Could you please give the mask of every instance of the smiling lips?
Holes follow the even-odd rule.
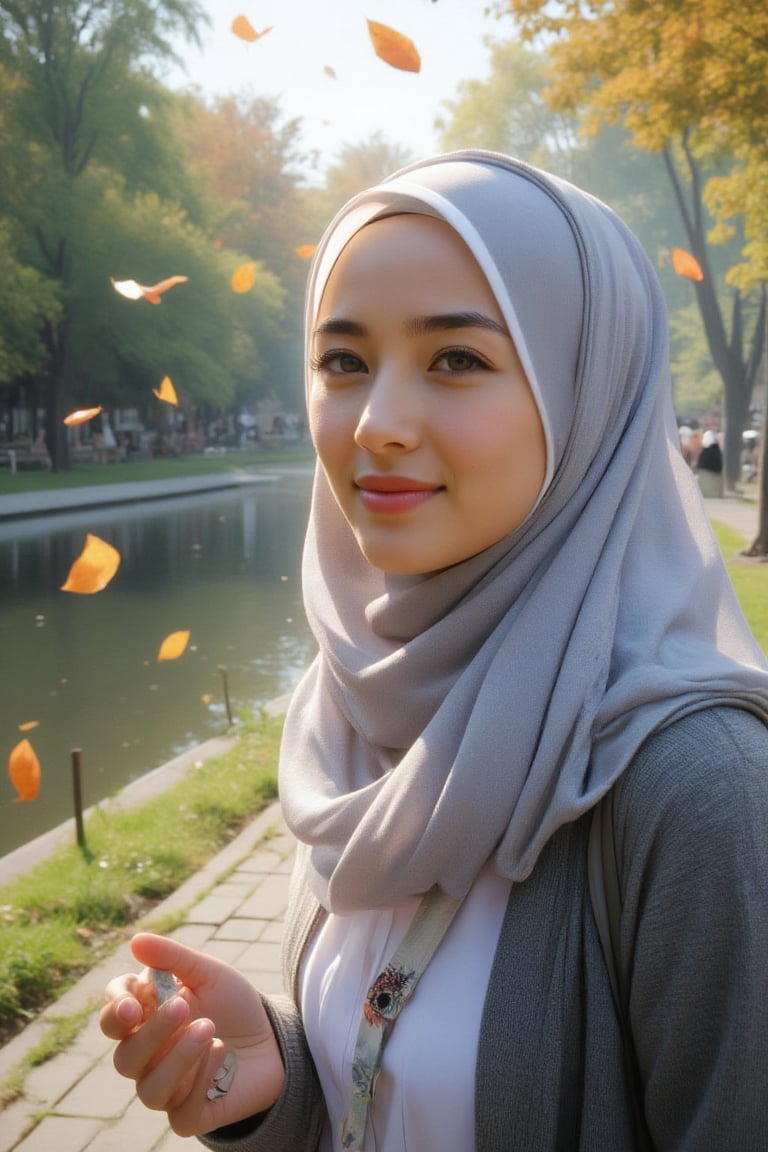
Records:
[[[411,510],[426,502],[436,493],[442,490],[441,486],[402,476],[393,476],[365,475],[355,481],[364,507],[371,512],[384,515],[400,514]]]

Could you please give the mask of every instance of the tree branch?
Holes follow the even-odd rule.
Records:
[[[672,156],[671,149],[668,147],[663,150],[662,155],[663,162],[672,186],[673,192],[689,242],[693,240],[694,227],[684,195],[679,175]]]

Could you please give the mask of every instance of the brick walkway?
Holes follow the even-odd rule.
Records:
[[[201,1148],[197,1140],[178,1137],[167,1125],[165,1114],[148,1111],[135,1097],[133,1083],[117,1075],[112,1065],[113,1042],[103,1037],[97,1025],[106,980],[124,971],[138,970],[126,944],[87,975],[16,1038],[0,1049],[0,1081],[4,1080],[50,1028],[52,1020],[92,1006],[94,1013],[76,1040],[66,1050],[29,1073],[24,1080],[24,1095],[0,1114],[0,1152],[173,1152]],[[213,860],[152,912],[152,918],[186,910],[182,926],[171,936],[233,963],[267,993],[281,991],[280,944],[294,845],[283,824],[278,804],[266,810]]]

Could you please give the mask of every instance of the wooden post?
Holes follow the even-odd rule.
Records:
[[[73,780],[74,810],[76,829],[76,839],[79,847],[84,848],[85,844],[82,797],[81,774],[81,748],[72,748],[71,753],[72,774]]]
[[[228,678],[228,669],[224,665],[219,665],[218,670],[222,677],[226,710],[227,714],[229,727],[233,726],[233,720],[229,693]]]

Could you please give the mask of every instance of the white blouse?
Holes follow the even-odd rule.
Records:
[[[415,991],[394,1026],[385,1049],[365,1139],[365,1152],[422,1152],[436,1148],[443,1152],[471,1152],[474,1147],[474,1087],[476,1056],[484,999],[511,885],[486,869],[474,884]],[[362,912],[347,916],[330,915],[308,951],[302,974],[302,1012],[307,1038],[321,1081],[329,1116],[320,1146],[321,1152],[340,1152],[340,1133],[351,1095],[351,1067],[363,1005],[369,987],[385,967],[400,944],[420,902],[414,898],[391,910]]]

